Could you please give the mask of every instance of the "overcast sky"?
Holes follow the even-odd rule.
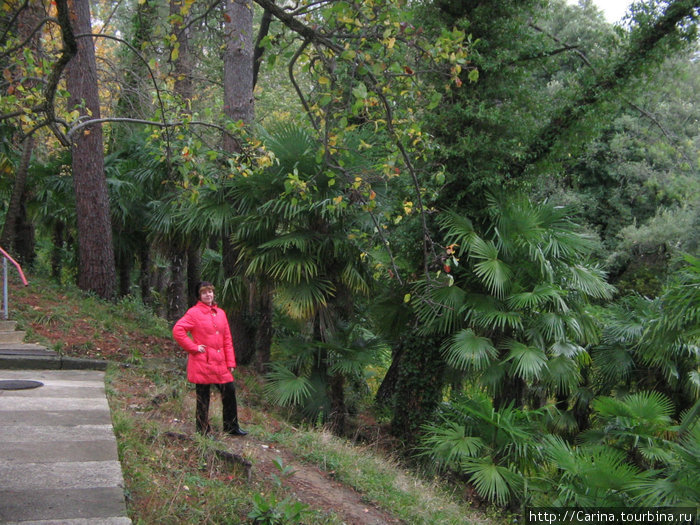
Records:
[[[594,3],[603,11],[608,22],[614,23],[619,21],[625,14],[629,5],[631,4],[631,0],[594,0]],[[577,0],[566,0],[572,4],[578,4]]]
[[[610,22],[617,22],[623,17],[626,12],[628,7],[631,2],[628,0],[595,0],[595,2],[601,10],[605,13],[606,19]]]

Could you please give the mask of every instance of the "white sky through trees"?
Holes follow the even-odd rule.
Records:
[[[603,12],[607,21],[611,23],[619,22],[622,17],[626,14],[629,6],[632,2],[631,0],[594,0],[594,4]],[[577,4],[578,0],[566,0],[571,4]]]

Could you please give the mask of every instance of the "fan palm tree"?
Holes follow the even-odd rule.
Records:
[[[676,418],[695,403],[700,393],[700,307],[700,259],[689,255],[681,259],[680,264],[658,298],[654,299],[633,295],[624,298],[605,310],[605,328],[599,344],[592,347],[593,367],[596,393],[606,395],[612,392],[636,392],[646,390],[655,390],[662,392],[672,400]]]
[[[541,435],[546,409],[534,410],[522,410],[511,405],[496,410],[490,397],[476,390],[452,400],[450,404],[443,407],[438,422],[425,425],[419,453],[431,458],[443,468],[465,475],[481,497],[502,506],[512,501],[522,501],[526,498],[528,479],[537,472],[537,466],[543,460],[540,444]]]
[[[568,409],[568,400],[576,390],[580,380],[580,367],[591,359],[584,347],[598,339],[597,323],[590,306],[592,301],[611,298],[613,288],[606,283],[604,271],[586,262],[595,242],[578,231],[578,226],[569,219],[570,211],[547,203],[535,204],[522,195],[490,197],[488,206],[489,224],[480,232],[469,219],[452,212],[443,213],[438,221],[445,232],[446,255],[445,270],[450,272],[438,283],[423,283],[415,300],[417,310],[428,330],[451,335],[449,342],[444,348],[444,357],[451,366],[473,374],[495,394],[496,406],[541,406],[551,395],[559,399],[561,408]]]
[[[595,424],[593,428],[583,433],[580,437],[587,444],[604,444],[621,451],[627,455],[628,460],[640,468],[647,469],[656,467],[658,463],[669,459],[668,439],[671,433],[674,406],[670,399],[658,392],[640,392],[619,398],[609,397],[598,397],[593,403]]]
[[[263,135],[265,144],[275,159],[274,165],[247,176],[237,176],[225,182],[226,201],[238,203],[231,227],[231,240],[239,253],[239,260],[245,269],[245,275],[250,281],[274,288],[274,303],[281,313],[300,322],[301,330],[297,338],[303,340],[286,371],[278,365],[272,369],[270,390],[278,401],[307,402],[327,398],[323,416],[330,417],[335,430],[343,432],[345,413],[343,390],[346,378],[353,375],[354,369],[348,365],[357,357],[354,351],[347,351],[357,339],[357,331],[344,328],[352,325],[355,297],[369,294],[370,278],[362,252],[347,236],[354,223],[354,209],[344,201],[343,187],[333,184],[334,174],[326,172],[317,156],[318,144],[304,128],[293,124],[284,124]],[[312,397],[310,383],[316,386]]]
[[[52,278],[60,281],[64,268],[70,274],[74,276],[77,271],[77,252],[74,240],[77,236],[76,229],[76,217],[75,200],[72,179],[69,173],[70,162],[68,153],[64,152],[62,154],[52,158],[44,164],[33,165],[30,174],[34,187],[34,198],[29,201],[27,205],[32,216],[36,217],[43,230],[51,233],[51,246],[50,261]]]
[[[677,441],[668,443],[670,452],[663,459],[663,466],[651,476],[639,480],[631,486],[636,498],[636,505],[659,506],[694,507],[700,499],[700,421],[697,417],[700,413],[700,400],[684,416],[678,429],[679,437]]]
[[[537,484],[538,490],[534,492],[532,502],[536,505],[560,507],[628,507],[634,504],[632,488],[647,476],[636,467],[628,463],[624,452],[604,445],[594,445],[574,446],[558,436],[549,435],[543,441],[543,450],[548,464],[542,466],[542,476],[546,481]]]

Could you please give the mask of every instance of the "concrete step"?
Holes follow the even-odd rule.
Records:
[[[1,372],[2,380],[37,381],[42,385],[34,389],[0,391],[0,496],[0,524],[102,525],[128,525],[132,523],[127,514],[123,479],[116,441],[105,391],[104,371],[16,370]]]
[[[0,331],[0,343],[21,343],[25,336],[25,331]]]
[[[16,328],[17,321],[0,320],[0,332],[10,331],[14,331]]]

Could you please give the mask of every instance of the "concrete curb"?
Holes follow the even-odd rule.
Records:
[[[90,359],[62,356],[53,351],[39,345],[20,343],[18,344],[0,344],[0,369],[19,370],[27,369],[36,370],[96,370],[105,371],[109,362],[105,360]]]

